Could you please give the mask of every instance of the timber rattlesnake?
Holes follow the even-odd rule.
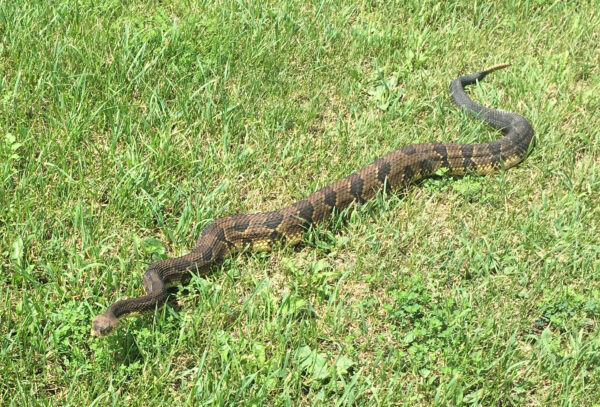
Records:
[[[486,174],[499,169],[512,167],[526,156],[534,132],[529,122],[518,114],[487,108],[472,101],[464,91],[464,87],[484,78],[490,72],[509,65],[502,64],[477,73],[459,77],[451,83],[451,99],[457,106],[502,132],[505,136],[489,143],[477,144],[424,143],[405,146],[390,153],[346,177],[331,184],[284,208],[270,212],[229,216],[215,220],[203,230],[193,250],[188,255],[163,260],[150,265],[142,280],[147,294],[140,297],[118,301],[93,319],[91,333],[95,336],[106,336],[119,325],[119,318],[131,313],[153,310],[164,303],[168,297],[167,286],[179,283],[189,277],[191,271],[206,274],[211,267],[226,255],[248,247],[255,251],[268,250],[274,241],[284,239],[292,244],[300,242],[307,226],[322,220],[332,213],[332,209],[342,210],[355,201],[360,203],[371,198],[384,187],[395,188],[433,174],[441,168],[447,168],[450,175],[462,175],[469,171],[478,174]]]

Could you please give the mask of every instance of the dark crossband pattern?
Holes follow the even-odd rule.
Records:
[[[476,144],[428,143],[408,145],[390,153],[343,179],[339,180],[284,208],[272,212],[230,216],[216,220],[205,228],[190,254],[153,263],[145,273],[143,281],[147,294],[140,297],[119,301],[113,304],[102,314],[94,318],[91,331],[93,336],[105,336],[119,326],[119,318],[131,313],[153,310],[167,300],[166,287],[186,280],[191,272],[205,273],[226,255],[246,248],[257,251],[269,250],[274,242],[282,239],[291,244],[299,243],[307,226],[321,221],[331,214],[334,209],[342,210],[353,202],[361,203],[370,199],[383,188],[396,188],[433,174],[441,168],[447,168],[450,175],[462,175],[469,171],[478,174],[486,174],[499,169],[513,166],[522,160],[527,152],[533,136],[533,129],[527,120],[518,114],[487,108],[473,102],[465,92],[464,87],[484,78],[487,74],[508,65],[499,65],[477,73],[460,77],[451,83],[451,99],[457,106],[502,132],[505,136],[489,143]]]

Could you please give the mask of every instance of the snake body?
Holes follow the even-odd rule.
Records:
[[[257,251],[268,250],[274,242],[282,239],[291,244],[300,242],[308,225],[321,221],[331,214],[333,209],[342,210],[353,202],[361,203],[373,197],[381,189],[399,187],[433,174],[441,168],[447,168],[450,175],[462,175],[469,171],[476,174],[486,174],[502,168],[512,167],[525,157],[533,137],[533,130],[529,122],[521,115],[489,108],[476,104],[465,92],[464,87],[482,79],[491,72],[509,65],[501,64],[476,73],[462,76],[451,82],[451,99],[460,108],[502,132],[504,136],[493,142],[478,144],[430,143],[413,144],[399,148],[346,177],[335,182],[282,209],[261,213],[230,216],[215,220],[203,230],[193,250],[184,256],[162,260],[150,265],[143,278],[146,295],[116,302],[108,307],[104,313],[95,317],[92,323],[91,334],[99,337],[109,335],[119,324],[119,318],[128,314],[153,310],[167,301],[167,287],[189,278],[190,272],[205,273],[226,255],[247,248]]]

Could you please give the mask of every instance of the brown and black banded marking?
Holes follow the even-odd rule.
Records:
[[[314,208],[312,203],[309,200],[306,199],[299,201],[293,205],[298,211],[297,217],[306,222],[307,223],[313,223],[313,218]]]
[[[428,175],[433,173],[435,168],[434,163],[431,158],[425,158],[420,161],[419,166],[419,174],[422,174],[423,176]]]
[[[242,218],[235,220],[232,226],[232,230],[236,232],[245,232],[248,228],[250,224],[250,220],[247,216],[246,218]]]
[[[326,186],[323,190],[324,194],[325,194],[324,199],[324,203],[331,208],[335,208],[337,199],[337,194],[335,190],[330,186]]]
[[[390,182],[387,179],[391,172],[392,164],[385,159],[380,159],[377,163],[376,170],[377,168],[377,178],[380,184],[385,185],[386,190],[391,188]]]
[[[282,212],[280,211],[273,211],[269,213],[268,213],[264,222],[264,226],[269,229],[275,229],[280,226],[282,222],[284,217]]]
[[[345,178],[329,185],[303,199],[280,210],[263,213],[231,216],[215,220],[204,229],[192,252],[184,256],[163,260],[151,265],[144,277],[144,285],[149,293],[145,296],[116,302],[94,320],[92,331],[94,335],[101,336],[107,320],[118,325],[118,317],[129,313],[150,310],[165,302],[167,297],[164,287],[168,282],[181,280],[187,276],[191,270],[205,270],[229,253],[248,247],[254,250],[268,250],[274,241],[284,238],[293,244],[299,242],[306,227],[327,217],[333,209],[344,210],[352,201],[361,202],[372,197],[384,185],[389,188],[407,184],[419,178],[433,174],[439,168],[448,167],[451,174],[462,174],[469,170],[479,173],[486,173],[493,169],[504,166],[508,168],[518,163],[525,155],[533,136],[533,130],[527,120],[516,114],[487,108],[473,102],[464,91],[464,87],[481,79],[490,72],[506,65],[500,65],[474,74],[462,76],[451,83],[451,96],[454,103],[469,113],[480,118],[501,131],[505,135],[501,139],[485,144],[426,143],[409,145],[392,152]]]
[[[511,156],[511,153],[515,151],[515,147],[513,141],[509,140],[505,143],[499,143],[500,147],[500,161],[503,162],[508,161]]]
[[[443,168],[450,168],[450,164],[448,158],[448,150],[445,144],[441,143],[434,143],[433,150],[439,157],[441,166]]]
[[[270,232],[269,237],[268,237],[271,242],[275,242],[283,238],[284,238],[285,235],[284,235],[280,232],[278,230],[274,230]]]
[[[503,160],[502,159],[501,147],[501,143],[495,141],[488,144],[488,148],[490,152],[490,161],[493,167],[494,168],[498,168]]]
[[[402,148],[402,152],[407,155],[413,155],[417,153],[416,145],[409,145]]]
[[[357,175],[350,181],[350,194],[358,203],[364,202],[362,195],[365,182],[361,176]]]
[[[213,257],[213,250],[212,246],[205,246],[202,251],[200,251],[201,256],[201,260],[206,262],[210,261]]]
[[[218,241],[226,244],[229,249],[234,248],[235,246],[235,242],[231,241],[228,239],[225,227],[221,225],[217,225],[214,232],[214,238]]]
[[[415,171],[411,165],[405,165],[403,169],[403,175],[405,182],[410,182],[415,176]]]
[[[460,151],[463,158],[463,163],[462,167],[466,170],[471,170],[475,168],[476,164],[473,160],[473,152],[474,146],[470,144],[465,144],[460,147]]]

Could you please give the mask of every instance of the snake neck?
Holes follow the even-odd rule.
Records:
[[[160,306],[167,300],[168,294],[167,288],[185,281],[193,271],[203,271],[216,261],[211,254],[210,259],[206,252],[196,250],[186,255],[157,262],[151,265],[143,276],[143,285],[146,291],[146,295],[139,297],[119,301],[109,306],[105,313],[108,318],[119,318],[134,312],[141,312],[152,311],[156,306]]]

